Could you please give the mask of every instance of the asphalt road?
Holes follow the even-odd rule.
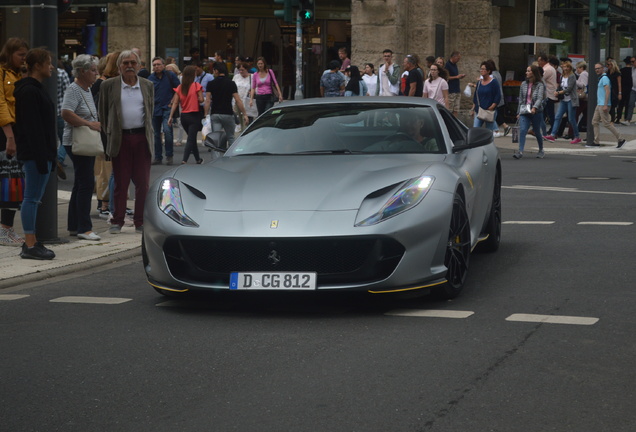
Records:
[[[453,302],[437,302],[426,296],[414,298],[360,295],[235,293],[172,300],[156,293],[145,281],[139,259],[0,292],[0,412],[3,431],[343,431],[636,431],[635,315],[634,268],[636,221],[636,154],[594,156],[552,155],[542,160],[529,158],[516,161],[507,152],[504,156],[503,241],[497,254],[473,255],[466,290]]]

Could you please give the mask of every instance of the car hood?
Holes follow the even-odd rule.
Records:
[[[365,197],[372,193],[421,175],[431,164],[445,160],[443,155],[327,155],[295,156],[247,156],[225,157],[205,165],[179,168],[175,176],[178,180],[202,192],[206,198],[205,210],[221,211],[272,211],[277,210],[300,211],[330,211],[358,209]]]

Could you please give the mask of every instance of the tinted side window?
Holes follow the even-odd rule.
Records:
[[[442,117],[454,146],[461,145],[465,144],[466,140],[466,134],[467,128],[460,122],[448,111],[440,107],[440,113]]]

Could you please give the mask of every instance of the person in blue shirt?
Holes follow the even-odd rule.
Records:
[[[481,77],[473,97],[473,109],[470,115],[475,115],[473,127],[479,127],[485,124],[486,127],[492,130],[496,120],[496,110],[501,97],[501,92],[499,84],[496,79],[492,78],[489,62],[485,61],[480,64],[480,73]],[[486,121],[478,118],[479,107],[493,113],[493,121]]]
[[[159,57],[155,57],[152,61],[153,72],[148,78],[154,85],[155,92],[154,99],[154,108],[152,121],[154,132],[154,149],[155,151],[153,165],[161,165],[163,149],[161,135],[163,131],[165,143],[165,153],[168,166],[173,164],[173,146],[174,142],[173,133],[173,128],[167,123],[170,116],[172,98],[173,98],[175,90],[180,84],[178,77],[172,72],[165,69],[165,62],[163,58]]]
[[[592,123],[594,131],[594,142],[585,146],[588,147],[599,147],[600,145],[599,139],[600,133],[599,123],[602,122],[604,127],[608,129],[616,138],[618,142],[617,148],[621,148],[626,141],[624,140],[611,121],[609,111],[611,104],[611,85],[608,76],[605,74],[603,65],[599,63],[596,63],[594,69],[599,78],[597,93],[597,104],[593,116]]]

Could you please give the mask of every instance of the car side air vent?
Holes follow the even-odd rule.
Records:
[[[206,198],[205,194],[199,190],[187,184],[184,185],[194,194],[194,195],[203,200],[207,199]]]
[[[366,199],[371,199],[381,197],[390,192],[401,183],[397,183],[392,185],[391,185],[375,191],[368,195]]]

